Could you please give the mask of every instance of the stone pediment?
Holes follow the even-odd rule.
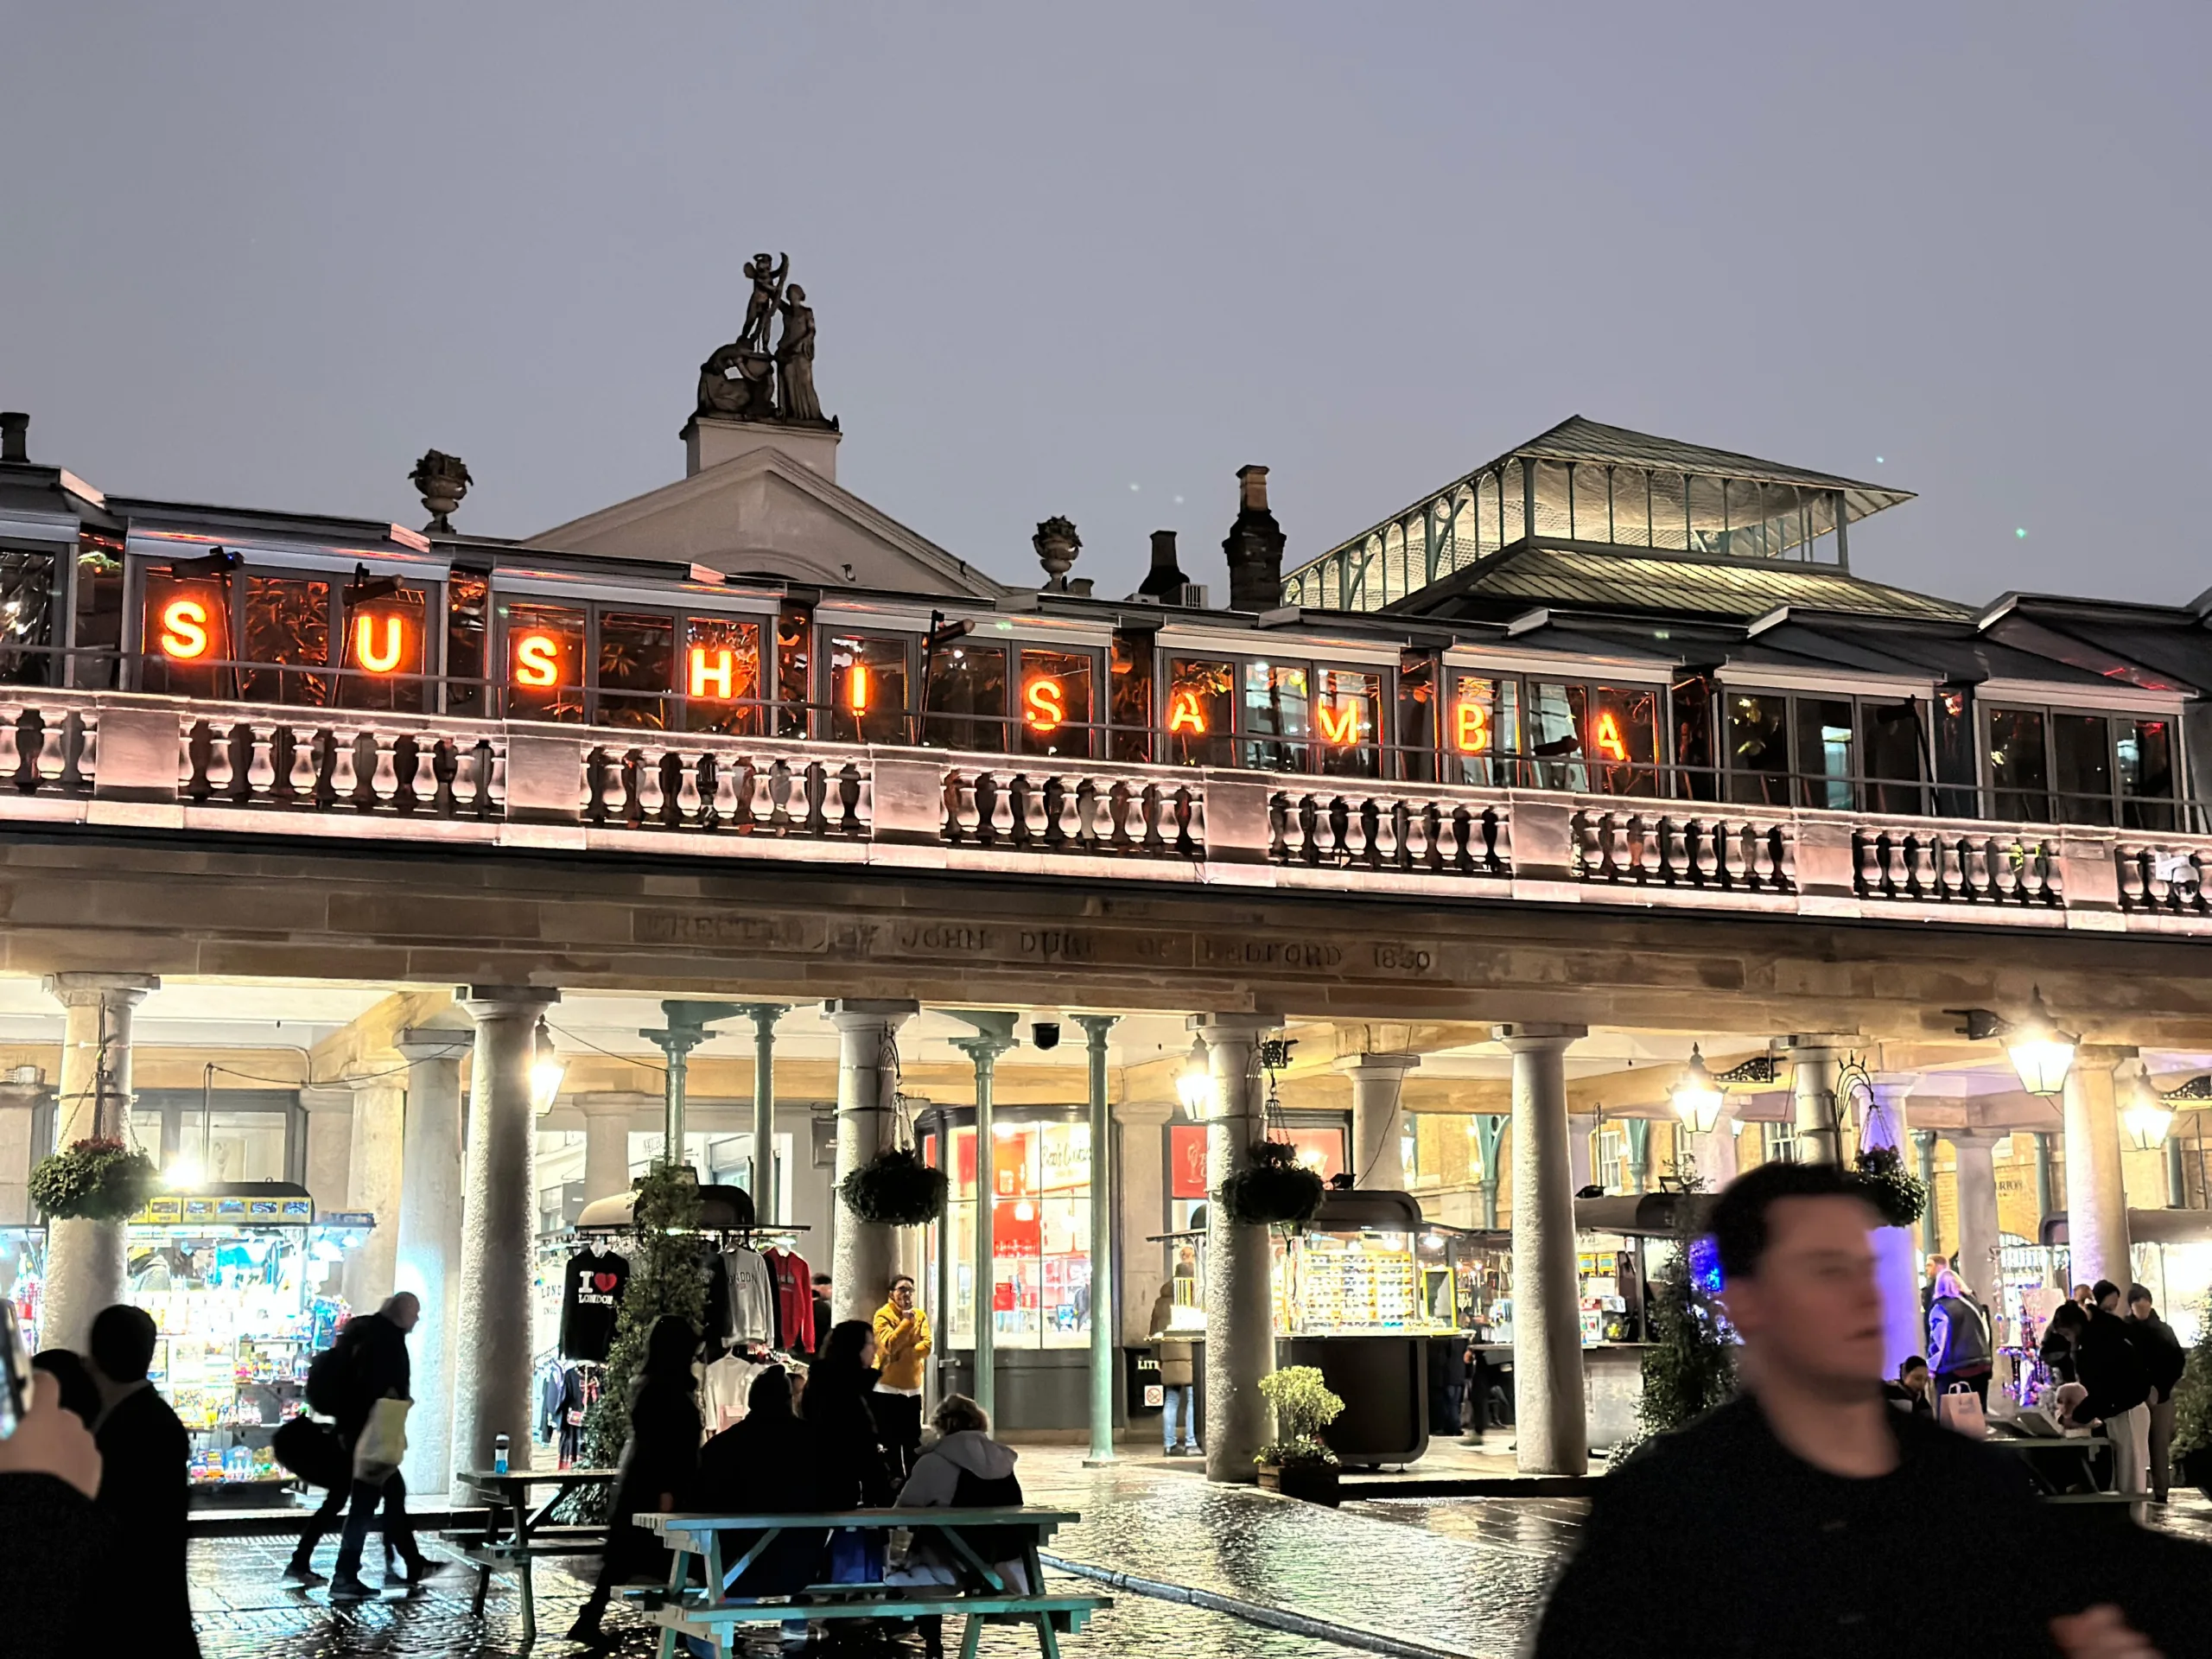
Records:
[[[707,566],[732,577],[759,575],[834,588],[851,587],[991,600],[1007,589],[807,466],[775,448],[761,447],[673,483],[531,537],[522,545],[551,550]]]

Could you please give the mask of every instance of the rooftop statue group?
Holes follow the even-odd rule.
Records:
[[[696,412],[702,415],[835,426],[834,420],[825,420],[814,387],[815,318],[802,286],[787,283],[789,260],[786,253],[773,260],[764,251],[745,264],[742,270],[752,284],[743,328],[737,340],[717,349],[701,366]],[[779,313],[782,318],[780,334],[771,349],[770,334]]]

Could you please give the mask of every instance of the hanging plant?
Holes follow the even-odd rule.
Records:
[[[1928,1193],[1923,1181],[1906,1170],[1897,1150],[1890,1147],[1872,1147],[1861,1151],[1855,1159],[1855,1174],[1864,1194],[1889,1226],[1910,1227],[1916,1224],[1925,1212]]]
[[[944,1173],[925,1163],[913,1147],[896,1147],[885,1151],[847,1175],[839,1184],[839,1192],[857,1218],[864,1222],[903,1226],[923,1226],[938,1220],[945,1211],[949,1185]]]
[[[49,1219],[124,1220],[141,1211],[160,1186],[159,1174],[147,1154],[127,1147],[119,1139],[99,1138],[77,1141],[65,1151],[48,1155],[34,1168],[29,1178],[29,1197]]]
[[[1320,1175],[1299,1163],[1297,1149],[1287,1142],[1264,1140],[1254,1144],[1250,1166],[1230,1175],[1215,1197],[1231,1222],[1263,1225],[1299,1224],[1311,1219],[1320,1205],[1325,1189]]]

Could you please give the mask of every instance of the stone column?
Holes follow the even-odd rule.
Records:
[[[306,1183],[319,1215],[325,1211],[343,1211],[350,1207],[350,1166],[354,1113],[354,1090],[344,1085],[305,1085],[299,1090],[299,1100],[306,1118]]]
[[[995,1414],[995,1067],[996,1057],[1015,1046],[1013,1032],[1017,1016],[1009,1011],[963,1013],[956,1016],[976,1027],[976,1037],[956,1040],[953,1046],[969,1057],[975,1069],[976,1116],[974,1128],[976,1207],[972,1217],[973,1302],[974,1307],[973,1396],[988,1414]]]
[[[1920,1225],[1920,1241],[1923,1253],[1927,1255],[1937,1255],[1941,1249],[1939,1219],[1935,1198],[1935,1147],[1936,1137],[1932,1131],[1915,1130],[1910,1134],[1916,1161],[1916,1173],[1928,1196]]]
[[[1628,1171],[1630,1192],[1639,1195],[1649,1190],[1650,1177],[1650,1143],[1652,1123],[1649,1118],[1632,1117],[1622,1120],[1622,1127],[1628,1150]]]
[[[1835,1085],[1842,1053],[1852,1039],[1840,1037],[1800,1035],[1789,1039],[1797,1162],[1845,1163],[1844,1147],[1838,1136]]]
[[[1988,1133],[1946,1131],[1944,1135],[1954,1149],[1959,1229],[1958,1270],[1969,1288],[1982,1300],[1994,1306],[1998,1274],[1996,1253],[2000,1244],[1996,1174],[1993,1165],[1993,1150],[1998,1136]]]
[[[2037,1211],[2038,1226],[2053,1213],[2055,1190],[2052,1133],[2046,1131],[2034,1131],[2032,1135]],[[2042,1242],[2038,1233],[2037,1243]]]
[[[741,1010],[754,1020],[755,1046],[753,1129],[752,1189],[756,1220],[766,1225],[779,1221],[774,1169],[774,1125],[775,1096],[773,1065],[775,1024],[790,1008],[781,1004],[747,1004]]]
[[[917,1001],[888,1000],[842,1000],[823,1005],[841,1036],[836,1176],[837,1183],[893,1145],[896,1125],[896,1034],[905,1021],[920,1011]],[[834,1320],[868,1319],[881,1304],[897,1260],[896,1230],[884,1224],[863,1222],[852,1213],[840,1192],[835,1200],[836,1219],[831,1272]]]
[[[1209,1202],[1205,1266],[1205,1450],[1207,1478],[1217,1482],[1252,1484],[1257,1479],[1253,1458],[1270,1437],[1271,1414],[1257,1384],[1274,1366],[1269,1234],[1264,1226],[1230,1222],[1219,1203]],[[1281,1021],[1265,1014],[1192,1015],[1189,1022],[1208,1047],[1211,1099],[1208,1104],[1207,1186],[1217,1193],[1230,1176],[1250,1166],[1252,1145],[1264,1135],[1264,1090],[1255,1063],[1255,1045]]]
[[[346,1262],[341,1276],[345,1297],[354,1311],[374,1311],[394,1290],[402,1194],[407,1074],[388,1064],[364,1065],[360,1075],[345,1079],[353,1098],[347,1167],[346,1211],[372,1214],[375,1222],[365,1243]]]
[[[1090,1448],[1088,1465],[1111,1462],[1114,1457],[1114,1379],[1116,1342],[1113,1247],[1114,1197],[1114,1160],[1108,1093],[1108,1038],[1119,1016],[1077,1014],[1072,1019],[1086,1033],[1090,1137]]]
[[[531,1288],[537,1201],[535,1170],[536,1119],[531,1085],[537,1020],[560,994],[546,988],[467,986],[460,1005],[475,1021],[463,1204],[460,1304],[466,1311],[455,1355],[453,1453],[455,1470],[492,1468],[495,1437],[505,1433],[516,1452],[527,1446],[531,1420]]]
[[[1516,1462],[1522,1473],[1583,1475],[1588,1461],[1587,1413],[1575,1267],[1575,1243],[1563,1053],[1570,1044],[1587,1033],[1579,1025],[1523,1025],[1496,1027],[1495,1035],[1513,1053],[1513,1209]]]
[[[464,1208],[461,1063],[475,1039],[472,1029],[423,1028],[401,1031],[392,1046],[408,1065],[393,1288],[418,1297],[422,1316],[410,1340],[413,1406],[407,1424],[408,1452],[403,1471],[411,1490],[433,1496],[452,1487],[454,1381],[460,1330],[467,1306],[461,1296],[462,1220]]]
[[[34,1128],[41,1108],[54,1092],[42,1079],[37,1082],[0,1082],[0,1226],[31,1224],[36,1218],[28,1193],[30,1171],[45,1150],[35,1145]]]
[[[1421,1056],[1411,1053],[1370,1053],[1338,1059],[1334,1069],[1350,1077],[1352,1084],[1351,1168],[1356,1187],[1391,1192],[1403,1191],[1405,1183],[1401,1135],[1403,1120],[1401,1105],[1405,1073],[1418,1067]]]
[[[63,1151],[76,1141],[99,1136],[128,1140],[131,1076],[130,1027],[136,1006],[161,985],[157,976],[127,973],[72,972],[48,976],[43,985],[65,1007],[66,1026],[55,1109],[55,1147]],[[92,1319],[107,1306],[126,1300],[125,1223],[73,1218],[54,1220],[48,1230],[45,1306],[41,1322],[41,1345],[84,1351]]]
[[[2104,1278],[2125,1287],[2131,1280],[2129,1241],[2115,1097],[2114,1065],[2135,1054],[2133,1048],[2086,1045],[2078,1050],[2063,1090],[2065,1181],[2072,1277],[2075,1284],[2091,1284]]]
[[[571,1098],[585,1120],[584,1203],[588,1205],[604,1198],[621,1195],[631,1190],[632,1179],[629,1138],[639,1115],[662,1101],[648,1093],[632,1090],[582,1092]]]
[[[2185,1208],[2187,1204],[2187,1186],[2184,1161],[2181,1141],[2171,1131],[2163,1147],[2166,1192],[2165,1207],[2176,1209]]]
[[[1598,1116],[1594,1113],[1571,1115],[1568,1120],[1567,1145],[1569,1165],[1570,1195],[1592,1185],[1592,1144],[1598,1128]]]
[[[1118,1278],[1121,1332],[1125,1344],[1135,1345],[1148,1339],[1151,1313],[1161,1287],[1168,1282],[1173,1270],[1165,1246],[1147,1243],[1166,1230],[1168,1211],[1168,1178],[1164,1130],[1175,1115],[1175,1103],[1168,1102],[1122,1102],[1112,1109],[1118,1136],[1118,1213],[1122,1270]]]

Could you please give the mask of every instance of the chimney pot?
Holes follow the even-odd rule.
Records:
[[[0,462],[28,462],[27,434],[30,417],[26,411],[0,411]]]
[[[1239,469],[1240,510],[1223,545],[1230,575],[1230,608],[1239,612],[1265,613],[1281,605],[1281,568],[1286,537],[1268,506],[1266,480],[1268,467],[1249,464]]]
[[[1179,595],[1183,588],[1189,585],[1189,578],[1180,570],[1178,556],[1176,531],[1158,529],[1151,533],[1151,568],[1138,588],[1138,594],[1167,601]]]
[[[1243,511],[1263,512],[1269,511],[1266,481],[1269,468],[1261,465],[1248,465],[1239,469],[1237,475],[1240,484],[1240,506]]]

